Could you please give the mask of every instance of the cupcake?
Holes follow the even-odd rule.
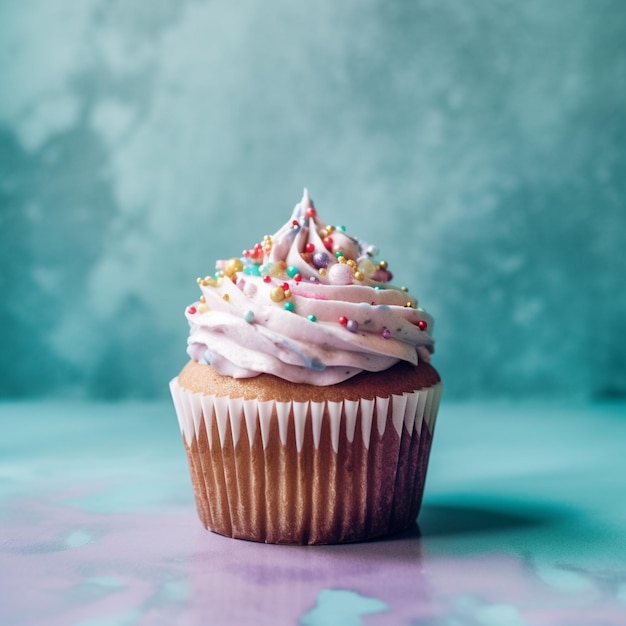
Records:
[[[415,523],[421,503],[441,389],[440,377],[431,364],[433,319],[404,288],[394,287],[387,263],[376,260],[378,250],[346,232],[344,226],[330,226],[321,219],[306,190],[288,222],[273,235],[267,235],[241,256],[217,262],[215,275],[197,279],[202,296],[185,310],[190,329],[187,350],[190,360],[170,385],[187,455],[199,517],[206,528],[222,535],[261,542],[309,544],[353,542],[403,531]]]

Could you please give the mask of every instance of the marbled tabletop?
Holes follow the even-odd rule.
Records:
[[[626,624],[626,406],[622,404],[528,403],[444,404],[438,422],[423,509],[416,526],[404,534],[379,541],[351,545],[306,547],[265,545],[229,539],[204,531],[196,515],[184,452],[174,412],[169,403],[0,403],[0,625],[5,626],[102,626],[270,624],[341,625],[410,624],[414,626],[616,626]]]

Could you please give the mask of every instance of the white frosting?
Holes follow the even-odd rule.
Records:
[[[418,307],[415,298],[385,282],[391,276],[385,266],[372,262],[374,248],[338,229],[330,233],[332,244],[321,236],[333,229],[319,219],[306,190],[302,199],[296,206],[291,220],[274,235],[264,241],[264,251],[258,244],[256,254],[217,263],[226,276],[200,280],[202,298],[187,309],[186,315],[190,325],[188,352],[191,358],[200,363],[209,363],[221,374],[243,379],[267,372],[289,381],[331,386],[364,371],[383,371],[401,360],[416,364],[419,359],[428,361],[433,350],[432,317]],[[335,255],[337,251],[356,266],[340,263]]]

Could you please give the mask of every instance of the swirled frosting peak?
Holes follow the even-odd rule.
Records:
[[[402,359],[416,365],[419,359],[428,361],[433,350],[432,319],[406,290],[390,285],[392,277],[385,261],[376,261],[377,249],[347,233],[345,227],[328,225],[320,218],[305,188],[302,200],[296,205],[290,220],[273,235],[268,235],[240,256],[217,262],[215,275],[197,279],[203,295],[185,311],[189,324],[188,355],[197,362],[210,364],[221,374],[241,379],[267,373],[291,381],[323,386],[338,383],[364,371],[384,371]]]

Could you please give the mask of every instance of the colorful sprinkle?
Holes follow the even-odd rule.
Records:
[[[299,272],[298,268],[295,266],[291,265],[287,267],[286,271],[288,276],[292,278],[294,278],[296,274],[300,273]]]
[[[290,312],[292,312],[295,310],[295,306],[293,302],[286,302],[284,305],[284,309]]]
[[[307,319],[312,322],[316,322],[317,321],[317,317],[315,315],[311,314],[312,315],[308,315]]]
[[[306,212],[306,216],[309,217],[315,217],[316,215],[316,209],[313,207],[311,206],[307,208]]]
[[[352,269],[344,263],[338,263],[333,265],[332,265],[328,272],[328,279],[331,284],[338,285],[347,285],[352,284],[354,275]]]
[[[241,272],[243,269],[243,264],[240,258],[232,258],[227,261],[224,267],[224,274],[229,277],[234,276],[237,272]]]
[[[310,242],[305,245],[305,252],[309,253],[313,253],[315,250],[315,245],[312,243]]]
[[[382,334],[383,338],[388,340],[389,339],[391,338],[391,333],[389,329],[387,327],[383,327]]]
[[[254,319],[255,316],[253,311],[249,310],[244,313],[243,318],[247,323],[252,323]]]
[[[271,276],[267,275],[265,277],[264,275],[263,281],[266,283],[270,283],[271,281]]]
[[[358,322],[355,320],[351,319],[347,321],[346,327],[348,331],[355,333],[358,331],[358,326],[359,328]]]
[[[198,311],[197,310],[195,306],[190,306],[188,309],[188,313],[190,314],[194,314]]]
[[[244,267],[244,273],[248,275],[261,276],[260,267],[258,264],[253,264],[248,266]]]
[[[374,262],[368,259],[363,259],[358,265],[358,271],[362,273],[365,277],[369,278],[373,275],[377,268]]]
[[[346,326],[348,322],[348,318],[344,316],[340,316],[338,320],[339,324],[345,326]]]
[[[427,329],[428,325],[426,321],[424,320],[419,320],[417,323],[418,328],[423,331],[424,331]]]
[[[329,255],[325,252],[316,252],[313,256],[312,260],[315,267],[319,269],[327,267],[330,259]]]
[[[280,287],[274,287],[270,292],[270,297],[272,301],[276,302],[280,302],[285,299],[285,294],[284,290]]]
[[[269,270],[269,275],[275,277],[277,277],[282,275],[286,266],[283,261],[280,261],[273,264],[271,264],[271,266]]]

